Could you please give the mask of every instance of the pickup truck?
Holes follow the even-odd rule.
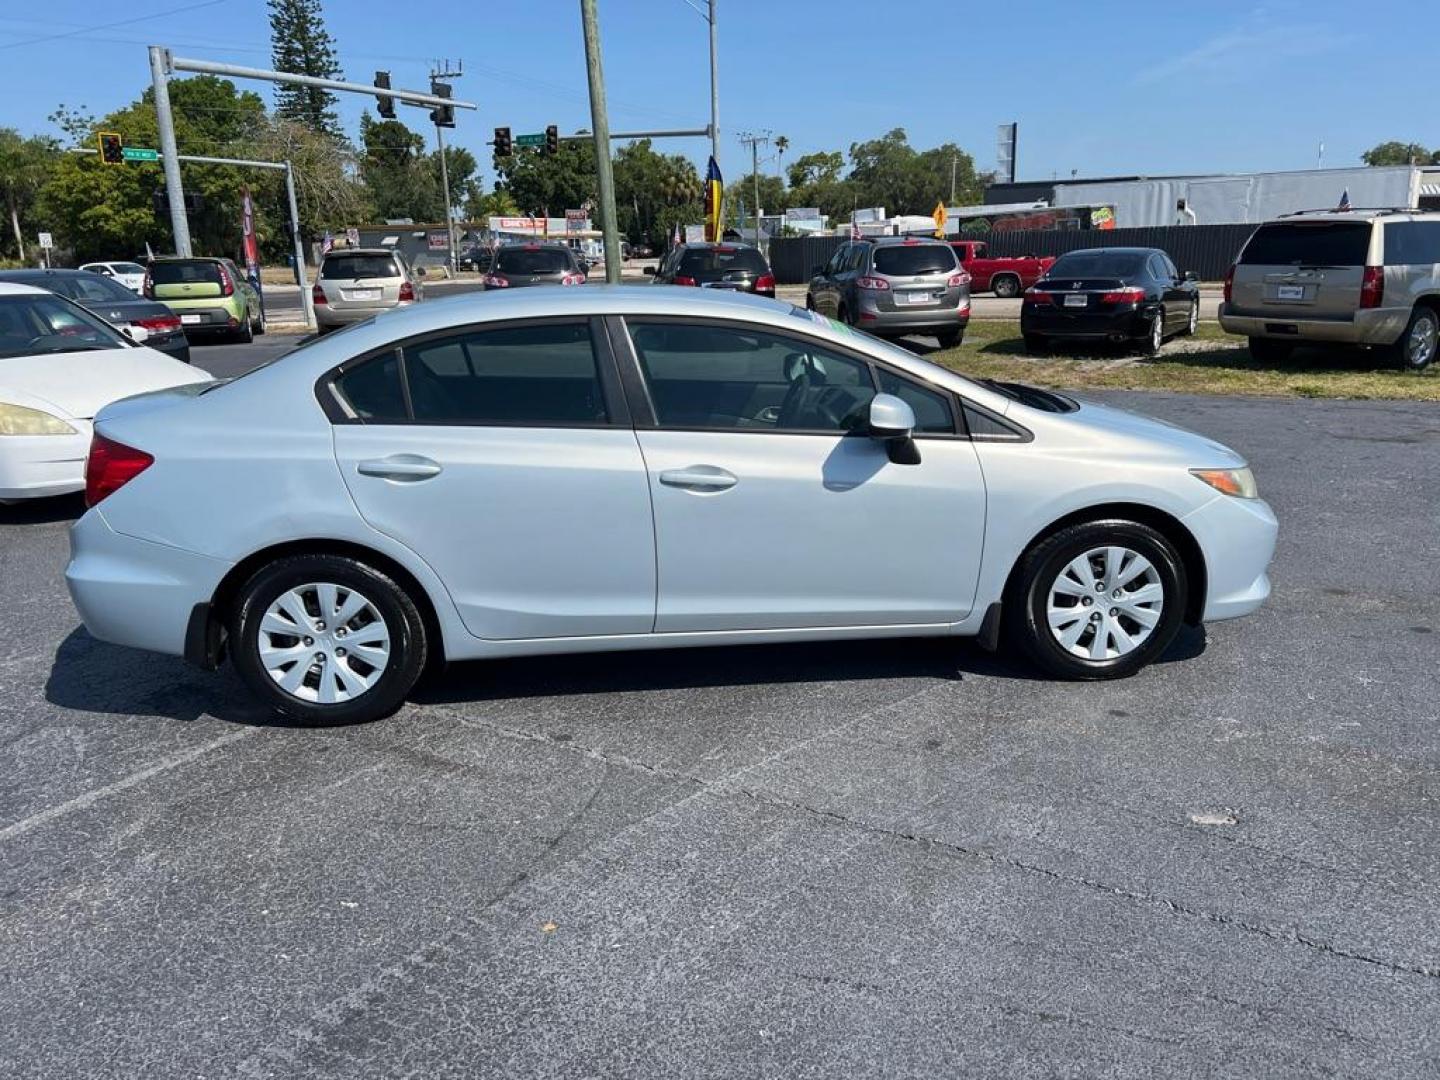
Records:
[[[950,241],[964,268],[971,276],[971,293],[993,291],[998,297],[1017,297],[1040,278],[1055,261],[1055,257],[989,257],[987,244],[981,240]]]

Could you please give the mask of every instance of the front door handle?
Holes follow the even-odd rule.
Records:
[[[737,482],[737,478],[728,471],[714,466],[704,465],[693,465],[680,469],[663,471],[659,475],[660,484],[691,490],[717,492],[732,488]]]
[[[359,462],[356,467],[360,474],[394,481],[411,482],[432,478],[442,471],[440,464],[430,459],[418,455],[408,454],[401,454],[379,459],[368,460]]]

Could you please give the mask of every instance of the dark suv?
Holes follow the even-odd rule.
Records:
[[[672,248],[653,272],[656,283],[732,290],[770,297],[775,295],[775,278],[763,253],[754,246],[735,243],[687,243]],[[645,273],[653,273],[647,267]]]
[[[815,269],[807,293],[807,307],[880,336],[933,335],[947,349],[960,343],[970,315],[970,275],[963,269],[953,248],[943,241],[910,237],[886,237],[850,241],[841,245],[826,265]]]
[[[502,246],[496,251],[491,265],[482,280],[486,290],[514,287],[549,285],[580,285],[586,282],[586,273],[571,249],[563,244],[524,243]]]

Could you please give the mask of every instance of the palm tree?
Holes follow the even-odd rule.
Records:
[[[788,137],[782,135],[775,138],[774,143],[777,154],[777,170],[782,178],[784,178],[783,163],[783,155],[788,150],[790,143]]]

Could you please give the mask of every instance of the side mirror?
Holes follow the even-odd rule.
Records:
[[[642,274],[645,276],[655,276],[657,271],[656,267],[650,266],[646,266],[642,268]]]
[[[891,463],[912,465],[920,463],[919,451],[912,437],[916,422],[913,410],[909,404],[897,396],[881,393],[874,396],[869,405],[867,431],[871,438],[885,443]]]
[[[1197,282],[1199,278],[1198,274],[1193,271],[1185,271],[1183,274],[1183,280],[1190,282]]]

